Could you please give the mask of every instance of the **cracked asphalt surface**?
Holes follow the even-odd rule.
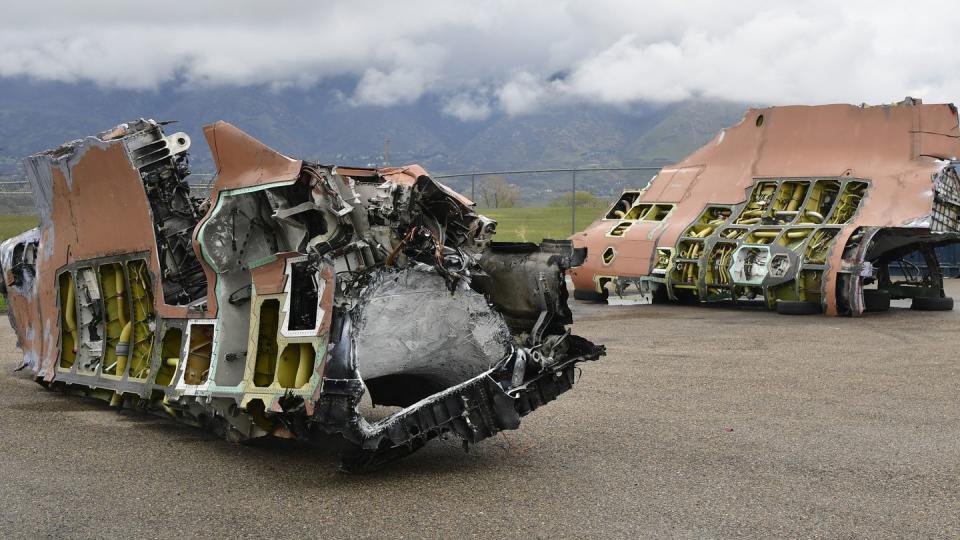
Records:
[[[6,321],[0,328],[0,537],[238,536],[395,537],[503,536],[507,537],[766,536],[960,537],[960,332],[960,313],[911,312],[903,307],[861,318],[789,317],[753,310],[676,306],[595,306],[577,302],[575,332],[608,346],[608,357],[585,365],[575,390],[526,418],[520,430],[481,443],[465,454],[455,440],[440,441],[378,473],[359,477],[338,473],[336,456],[291,443],[245,446],[228,443],[195,429],[131,411],[114,412],[101,402],[48,391],[33,382],[27,372],[12,373],[20,358]],[[960,282],[950,282],[952,294],[960,299]]]

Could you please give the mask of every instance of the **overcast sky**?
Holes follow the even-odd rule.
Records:
[[[33,0],[7,3],[0,18],[0,77],[25,76],[43,80],[91,81],[106,87],[153,89],[168,84],[195,86],[268,84],[277,87],[311,85],[330,77],[353,77],[357,83],[345,100],[358,105],[388,106],[415,101],[427,93],[440,96],[444,112],[466,121],[482,119],[498,110],[515,116],[558,104],[595,103],[625,106],[638,101],[672,102],[695,96],[761,103],[892,102],[909,95],[931,102],[955,101],[960,95],[960,45],[953,2],[765,1],[513,0],[292,1],[244,2],[128,2]]]

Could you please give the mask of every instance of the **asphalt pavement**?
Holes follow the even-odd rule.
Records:
[[[456,440],[440,441],[378,473],[354,477],[337,471],[337,457],[306,446],[279,442],[248,447],[222,441],[205,432],[133,411],[114,412],[101,402],[44,390],[25,372],[12,372],[20,358],[9,325],[0,325],[0,537],[152,537],[176,535],[215,537],[597,537],[858,536],[871,537],[960,537],[960,312],[913,312],[901,307],[861,318],[789,317],[759,310],[678,306],[598,306],[576,302],[576,332],[608,347],[608,357],[583,365],[581,378],[573,390],[525,419],[520,429],[481,443],[465,454]],[[951,291],[960,299],[960,282],[951,282]]]

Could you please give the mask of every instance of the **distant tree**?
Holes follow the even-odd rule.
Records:
[[[605,207],[609,204],[607,200],[599,197],[588,191],[577,191],[574,195],[569,192],[564,193],[564,194],[549,201],[549,205],[553,207],[571,207],[571,201],[575,201],[577,207],[594,208],[598,208]]]
[[[521,193],[519,187],[508,183],[505,177],[497,175],[488,178],[482,185],[480,191],[480,195],[486,208],[509,208],[521,205]]]

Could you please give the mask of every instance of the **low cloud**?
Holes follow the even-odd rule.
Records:
[[[366,70],[357,84],[352,103],[359,105],[365,105],[388,106],[411,103],[419,99],[426,90],[428,81],[424,77],[424,75],[416,70],[397,68],[387,74],[375,68]]]
[[[443,0],[377,1],[280,1],[262,5],[231,2],[143,4],[41,0],[7,6],[0,24],[0,77],[21,77],[68,82],[91,81],[108,88],[153,89],[170,84],[188,87],[234,85],[309,86],[333,77],[357,81],[346,101],[357,106],[390,106],[415,102],[428,93],[438,96],[442,112],[465,121],[484,120],[496,111],[517,116],[560,104],[583,103],[625,105],[637,102],[671,102],[696,96],[763,103],[890,102],[909,94],[930,101],[952,101],[960,92],[960,58],[956,54],[960,40],[946,16],[955,11],[951,2],[919,1],[909,5],[868,2],[801,1],[779,4],[749,0],[735,3],[598,0],[587,2],[534,0],[527,2]]]
[[[485,120],[492,114],[492,108],[488,97],[484,95],[473,95],[466,93],[459,93],[445,98],[442,107],[442,112],[466,122]]]
[[[496,94],[500,105],[505,112],[510,115],[533,112],[547,105],[548,99],[553,102],[559,93],[552,92],[548,84],[529,72],[521,72],[510,79],[497,90]]]

